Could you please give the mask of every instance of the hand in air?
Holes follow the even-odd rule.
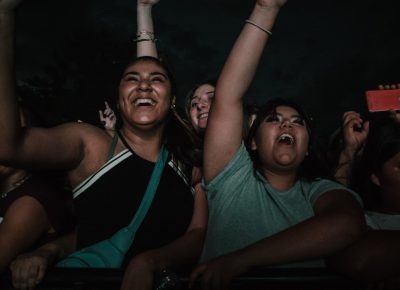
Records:
[[[20,3],[23,0],[0,0],[0,11],[11,11],[15,9]]]
[[[110,107],[106,101],[105,103],[105,107],[106,107],[104,111],[100,110],[99,111],[99,118],[101,122],[106,130],[113,130],[115,127],[116,121],[116,117],[114,112]]]
[[[138,4],[141,5],[148,6],[152,6],[158,3],[161,0],[138,0]]]

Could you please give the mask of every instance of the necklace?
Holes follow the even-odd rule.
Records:
[[[12,183],[9,189],[5,192],[0,194],[0,198],[2,199],[8,196],[8,192],[9,193],[13,190],[20,186],[27,180],[31,177],[31,174],[27,174],[18,180]]]

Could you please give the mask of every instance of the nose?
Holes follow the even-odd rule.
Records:
[[[143,91],[147,91],[151,90],[151,87],[148,81],[146,80],[141,80],[138,87],[139,89],[139,90]]]
[[[200,110],[208,107],[209,105],[207,101],[201,100],[197,103],[197,108]]]
[[[281,122],[281,127],[283,128],[292,127],[292,124],[290,120],[286,118],[284,118]]]

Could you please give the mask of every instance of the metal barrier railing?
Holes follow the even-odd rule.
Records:
[[[252,290],[338,290],[349,290],[368,289],[362,284],[351,280],[325,269],[313,269],[293,268],[287,269],[268,268],[266,269],[256,269],[233,279],[229,289]],[[70,290],[119,290],[123,275],[123,271],[118,269],[78,269],[57,268],[49,270],[44,279],[35,289]],[[6,272],[0,277],[0,289],[11,290],[12,286],[10,273]],[[188,280],[187,276],[179,277],[181,284],[180,290],[188,289]],[[201,288],[195,286],[192,290]]]

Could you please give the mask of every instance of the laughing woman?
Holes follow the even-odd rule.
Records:
[[[309,123],[301,108],[291,102],[277,100],[269,102],[265,108],[259,111],[250,132],[248,146],[249,154],[242,141],[242,105],[243,97],[253,78],[265,45],[271,34],[271,29],[280,10],[287,0],[258,0],[231,52],[219,78],[206,129],[203,167],[209,205],[209,221],[205,245],[202,256],[203,263],[196,267],[191,276],[192,281],[200,279],[204,289],[225,289],[231,278],[255,266],[264,266],[287,265],[296,262],[297,267],[319,267],[324,266],[323,258],[328,257],[356,240],[363,232],[365,226],[359,198],[340,184],[310,176],[305,167],[311,154],[310,147],[311,132]]]
[[[120,79],[118,102],[123,124],[119,133],[112,136],[100,128],[84,123],[69,123],[49,129],[39,128],[20,129],[15,91],[14,70],[14,32],[15,10],[21,0],[0,0],[0,125],[1,131],[0,161],[7,165],[43,169],[66,170],[69,182],[75,193],[74,205],[77,213],[77,227],[74,232],[40,249],[39,259],[20,261],[14,265],[14,285],[18,288],[31,288],[41,280],[47,267],[75,251],[106,239],[128,224],[139,207],[155,164],[162,152],[169,152],[153,201],[144,220],[139,229],[123,263],[126,268],[122,289],[151,289],[154,271],[190,264],[196,261],[201,250],[206,224],[206,202],[204,196],[197,194],[193,196],[182,169],[191,167],[189,157],[185,152],[191,149],[190,135],[178,118],[174,110],[174,87],[171,74],[161,61],[153,57],[140,57],[128,63]]]

